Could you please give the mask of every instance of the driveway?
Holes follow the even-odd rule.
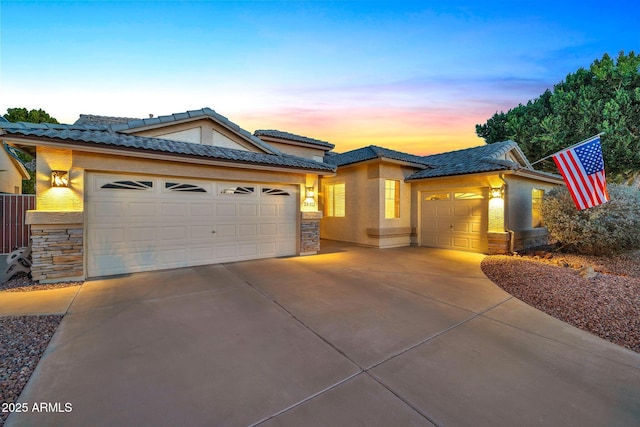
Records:
[[[116,425],[191,426],[354,426],[485,426],[516,425],[637,426],[640,420],[640,355],[622,348],[552,318],[516,300],[489,281],[478,268],[483,255],[414,247],[381,250],[323,241],[323,254],[317,256],[261,260],[154,272],[86,282],[79,291],[19,401],[28,403],[29,413],[12,413],[6,425],[55,426],[112,426]],[[44,401],[47,412],[32,411]]]

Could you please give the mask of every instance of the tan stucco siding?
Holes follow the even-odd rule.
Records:
[[[0,193],[20,194],[22,191],[22,174],[17,170],[15,165],[8,154],[0,144]]]
[[[533,189],[539,189],[543,190],[547,193],[557,186],[553,184],[514,175],[506,175],[505,180],[507,184],[507,188],[505,200],[506,204],[507,228],[515,231],[532,229],[532,193]]]
[[[135,135],[171,139],[177,135],[177,140],[189,142],[195,142],[203,144],[250,151],[263,152],[233,132],[213,121],[208,119],[197,120],[181,123],[166,125],[166,124],[161,127],[130,132]],[[199,129],[200,136],[198,141],[180,139],[180,135],[187,136],[191,139],[195,138],[196,133],[193,129]]]
[[[376,239],[368,238],[366,229],[377,226],[378,212],[376,206],[378,199],[378,188],[375,181],[370,181],[367,177],[367,167],[360,165],[339,170],[338,176],[321,179],[321,200],[325,200],[324,193],[328,184],[345,183],[345,217],[331,217],[326,215],[326,209],[321,224],[321,238],[344,241],[367,245],[376,245]]]
[[[371,163],[338,168],[337,177],[327,178],[322,178],[322,191],[326,191],[326,184],[345,183],[346,202],[345,217],[329,217],[325,215],[322,220],[321,231],[322,238],[352,242],[368,246],[383,247],[406,246],[410,244],[411,222],[411,184],[404,182],[405,177],[411,173],[410,168],[404,168],[399,165],[376,161]],[[400,184],[400,217],[385,219],[385,179],[398,180]]]
[[[312,160],[318,161],[324,157],[324,150],[305,147],[288,144],[269,141],[268,144],[279,150],[284,153],[290,154]]]
[[[237,181],[275,182],[294,184],[306,184],[306,174],[298,173],[293,173],[248,169],[233,167],[214,166],[175,162],[163,160],[148,159],[120,156],[109,156],[101,154],[81,152],[74,152],[74,166],[80,168],[93,171],[161,175],[206,179],[215,179]]]
[[[390,164],[382,162],[377,166],[378,198],[378,227],[380,234],[378,245],[380,247],[389,247],[406,246],[410,244],[411,222],[411,184],[404,181],[405,177],[416,171],[414,169],[404,168],[396,164]],[[398,218],[385,218],[385,180],[397,180],[400,188],[400,205]],[[370,170],[370,174],[374,171]]]
[[[75,165],[72,150],[46,147],[37,147],[36,158],[36,206],[37,210],[59,211],[82,211],[84,207],[83,196],[84,198],[84,171]],[[52,188],[51,183],[51,172],[54,170],[69,171],[69,188]]]

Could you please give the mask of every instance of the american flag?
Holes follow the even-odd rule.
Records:
[[[557,153],[552,156],[555,163],[563,177],[577,208],[582,210],[606,203],[609,199],[606,184],[602,151],[599,137],[585,142]]]

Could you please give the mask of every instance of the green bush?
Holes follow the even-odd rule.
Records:
[[[595,255],[610,255],[640,248],[640,191],[629,186],[609,184],[608,189],[610,201],[602,205],[580,211],[576,208],[568,190],[564,187],[553,190],[545,196],[542,206],[543,218],[552,238],[556,239],[564,248],[577,253]]]

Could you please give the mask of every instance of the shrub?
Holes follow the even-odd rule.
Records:
[[[640,191],[629,186],[609,184],[608,189],[610,197],[610,201],[602,205],[581,211],[576,208],[568,190],[564,187],[553,190],[545,197],[542,206],[543,218],[552,238],[556,239],[564,248],[581,254],[600,255],[609,255],[640,248]]]

